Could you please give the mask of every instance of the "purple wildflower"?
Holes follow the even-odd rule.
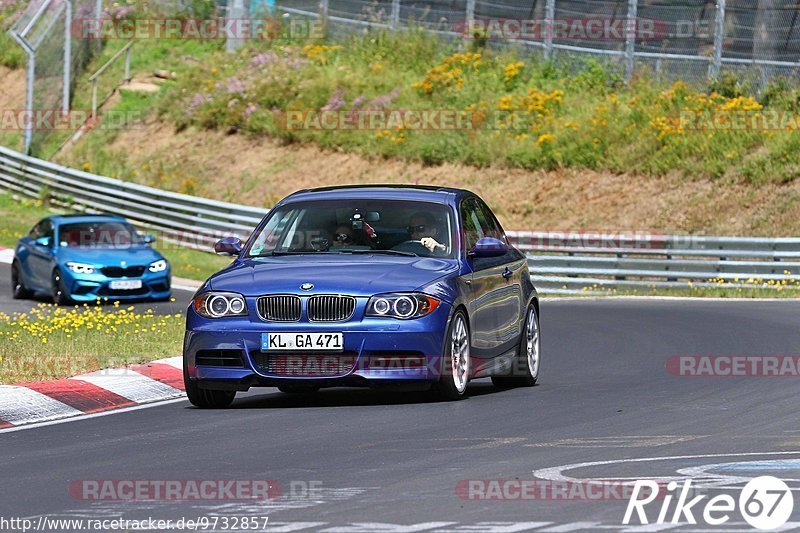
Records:
[[[399,89],[395,88],[391,92],[384,95],[380,95],[375,98],[369,103],[368,108],[373,109],[384,109],[390,106],[395,99],[399,93]]]
[[[340,87],[336,89],[329,99],[328,103],[322,107],[321,111],[337,111],[344,107],[347,102],[343,97],[344,93],[344,89]]]
[[[237,78],[233,77],[228,80],[226,86],[228,93],[235,94],[240,94],[244,93],[246,88],[243,82]]]
[[[244,111],[244,118],[246,119],[258,109],[258,108],[257,104],[250,102]]]

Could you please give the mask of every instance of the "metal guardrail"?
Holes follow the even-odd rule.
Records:
[[[653,235],[647,234],[615,234],[609,235],[585,233],[529,232],[508,232],[509,238],[518,248],[527,253],[530,271],[537,288],[546,293],[582,293],[587,291],[647,291],[653,289],[685,289],[690,286],[703,288],[723,286],[727,288],[798,288],[800,281],[800,238],[755,238]]]
[[[184,246],[208,250],[215,241],[223,236],[235,235],[245,239],[268,210],[212,200],[171,192],[96,175],[27,156],[0,146],[0,188],[30,197],[38,198],[46,194],[55,202],[76,210],[90,212],[110,212],[124,216],[137,225],[161,232],[165,240]]]
[[[671,236],[648,234],[607,234],[508,231],[509,240],[527,254],[533,280],[542,293],[581,293],[587,290],[638,290],[686,288],[690,283],[697,287],[715,287],[723,281],[728,288],[762,287],[800,287],[800,238],[758,238]],[[46,194],[55,202],[71,209],[88,212],[112,212],[126,217],[138,226],[159,231],[165,241],[209,252],[216,239],[233,234],[245,239],[269,210],[185,195],[96,175],[27,156],[0,146],[0,188],[37,199]]]

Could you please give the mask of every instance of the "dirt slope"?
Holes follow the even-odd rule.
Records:
[[[455,165],[429,167],[397,160],[378,160],[348,153],[324,151],[314,146],[283,146],[274,141],[191,129],[177,134],[170,125],[154,121],[145,127],[120,133],[110,146],[117,156],[126,159],[134,169],[146,165],[161,165],[180,175],[192,176],[194,194],[265,207],[297,189],[328,185],[379,183],[405,183],[434,184],[468,188],[482,195],[498,213],[507,229],[586,230],[687,232],[703,234],[783,236],[800,234],[800,185],[753,185],[729,181],[690,180],[671,176],[657,178],[571,170],[535,172],[494,168],[484,169]],[[133,174],[122,178],[152,183],[152,178],[144,180]],[[66,155],[64,161],[77,165],[81,163]],[[179,190],[181,186],[165,181],[166,185]]]

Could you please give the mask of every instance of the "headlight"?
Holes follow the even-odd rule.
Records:
[[[74,262],[67,262],[66,265],[72,272],[79,274],[92,274],[95,269],[93,265]]]
[[[193,306],[197,313],[206,318],[219,318],[231,316],[242,316],[247,315],[247,308],[245,300],[243,296],[237,293],[221,292],[207,292],[195,298],[193,302]]]
[[[387,317],[401,319],[412,319],[422,317],[428,315],[436,309],[441,302],[437,299],[423,294],[415,293],[409,293],[407,294],[390,294],[374,296],[368,301],[366,312],[366,316],[373,317]]]
[[[154,273],[161,272],[167,270],[168,264],[166,260],[162,259],[154,262],[149,265],[149,271]]]

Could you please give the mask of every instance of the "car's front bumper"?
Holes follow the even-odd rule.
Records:
[[[91,274],[77,274],[67,269],[63,269],[63,279],[69,298],[76,302],[94,302],[98,300],[146,300],[150,299],[157,300],[169,298],[171,291],[171,277],[169,269],[163,272],[153,273],[146,271],[142,276],[134,278],[110,278],[98,272]],[[112,289],[111,286],[113,281],[132,281],[141,280],[141,288],[133,289]]]
[[[253,386],[276,386],[289,383],[312,383],[321,387],[338,386],[377,386],[395,383],[431,382],[439,379],[442,355],[451,307],[443,302],[433,313],[420,319],[404,320],[385,318],[363,318],[340,323],[317,323],[307,322],[285,323],[260,321],[257,317],[227,318],[214,320],[202,318],[190,308],[187,315],[187,330],[184,343],[184,356],[189,378],[200,380],[206,388],[244,390]],[[295,333],[300,332],[343,333],[344,346],[342,353],[320,352],[285,352],[261,349],[262,333]],[[238,353],[242,359],[239,366],[231,366],[232,359]],[[274,372],[276,360],[285,361],[280,372]],[[364,311],[359,305],[356,315]]]

